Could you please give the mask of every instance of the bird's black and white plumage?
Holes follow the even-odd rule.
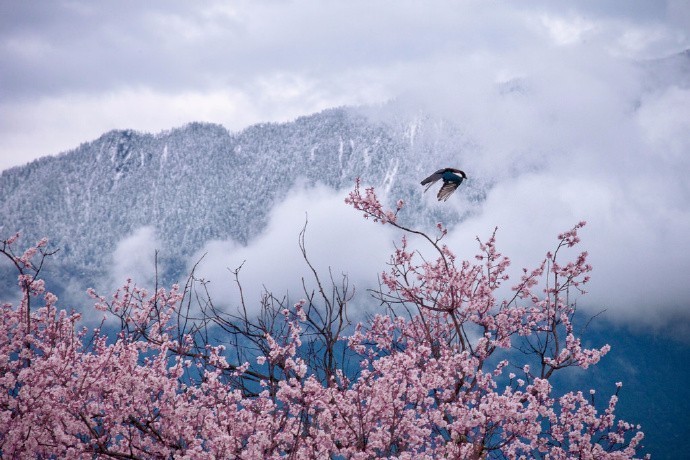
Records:
[[[456,190],[463,180],[467,178],[466,174],[460,170],[452,168],[444,168],[437,171],[422,181],[420,185],[427,185],[425,192],[436,182],[439,180],[443,180],[443,184],[438,192],[437,197],[439,201],[446,201],[451,194]]]

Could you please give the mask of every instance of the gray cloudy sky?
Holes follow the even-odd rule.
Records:
[[[234,131],[260,121],[281,121],[336,105],[371,103],[432,88],[451,95],[456,87],[473,83],[462,78],[492,81],[528,71],[531,66],[557,66],[565,54],[574,59],[613,57],[649,58],[665,56],[689,48],[690,8],[686,1],[487,2],[471,1],[325,1],[307,0],[285,1],[66,1],[0,0],[0,169],[24,163],[36,157],[68,150],[109,130],[127,128],[155,132],[193,121],[219,122]]]
[[[129,128],[153,133],[194,121],[217,122],[234,131],[257,122],[287,120],[337,105],[376,104],[395,98],[411,101],[461,124],[478,153],[461,166],[475,177],[492,177],[498,181],[480,213],[456,229],[448,239],[465,257],[474,253],[474,235],[485,236],[499,224],[499,245],[521,265],[530,265],[553,244],[555,235],[582,219],[591,222],[582,233],[596,270],[591,289],[593,302],[635,318],[642,311],[649,319],[688,317],[690,258],[690,183],[690,86],[687,69],[654,61],[690,50],[690,4],[687,0],[611,1],[531,1],[509,2],[413,0],[281,1],[0,1],[0,169],[25,163],[36,157],[68,150],[109,130]],[[287,231],[280,237],[295,248],[305,209],[312,207],[313,235],[326,234],[350,248],[379,241],[362,242],[362,231],[352,231],[342,200],[346,190],[333,194],[321,191],[321,202],[296,191],[273,215]],[[211,242],[215,257],[208,257],[209,272],[218,272],[252,254],[276,254],[275,224],[243,250],[231,242]],[[255,268],[249,260],[245,272],[259,284],[281,267]],[[157,237],[145,228],[123,243],[122,251]],[[500,95],[496,85],[519,81],[523,91]],[[363,264],[350,250],[342,263],[354,266]],[[328,252],[328,243],[315,240],[316,252]],[[460,197],[443,205],[463,206]],[[640,63],[657,70],[649,74]]]

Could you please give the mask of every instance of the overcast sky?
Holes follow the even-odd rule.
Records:
[[[498,224],[506,253],[528,266],[553,245],[555,235],[583,219],[591,223],[582,233],[595,267],[592,298],[599,304],[627,314],[663,310],[665,319],[688,315],[690,259],[690,183],[690,88],[687,70],[654,63],[690,49],[690,3],[684,0],[548,2],[544,1],[496,2],[475,1],[204,1],[0,1],[0,169],[23,164],[37,157],[69,150],[114,128],[156,132],[194,121],[218,122],[234,132],[256,122],[285,121],[333,106],[382,103],[393,98],[405,99],[459,122],[480,153],[461,166],[473,176],[500,178],[480,213],[455,230],[448,240],[469,256],[475,235],[486,236]],[[316,235],[327,234],[351,248],[359,242],[347,240],[368,230],[354,231],[341,199],[347,191],[322,192],[318,201],[298,190],[273,213],[273,224],[245,250],[230,242],[214,242],[209,272],[221,271],[251,254],[275,255],[276,246],[295,245],[305,211],[311,212],[317,254],[334,245]],[[384,233],[361,246],[379,265],[387,250],[377,238],[392,239]],[[142,229],[122,244],[122,250],[157,238],[151,229]],[[505,96],[495,88],[517,82],[522,91]],[[350,251],[337,257],[354,267],[362,262]],[[257,268],[257,284],[270,274]],[[271,271],[292,272],[271,262]],[[653,75],[643,70],[650,65],[660,70]],[[462,206],[460,197],[443,205]],[[278,237],[276,227],[289,230]],[[324,222],[337,222],[329,230]]]
[[[690,7],[686,1],[484,2],[458,1],[256,1],[28,1],[0,0],[0,169],[22,164],[34,158],[71,149],[114,128],[156,132],[194,121],[218,122],[233,131],[261,121],[282,121],[337,105],[375,103],[423,89],[431,83],[452,94],[454,85],[461,85],[462,69],[475,68],[480,79],[497,80],[519,59],[539,61],[576,50],[580,58],[608,56],[638,58],[664,57],[690,47]]]

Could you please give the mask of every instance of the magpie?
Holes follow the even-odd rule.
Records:
[[[422,181],[420,185],[424,185],[428,184],[424,192],[425,192],[436,182],[441,179],[443,180],[443,184],[440,189],[437,195],[438,200],[446,201],[451,194],[457,189],[464,179],[468,179],[464,171],[452,168],[444,168],[437,171]]]

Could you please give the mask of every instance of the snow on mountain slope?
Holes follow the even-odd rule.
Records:
[[[98,277],[110,260],[118,242],[142,227],[153,227],[162,259],[177,265],[211,240],[231,239],[244,245],[264,228],[270,211],[295,184],[322,184],[334,189],[350,190],[356,177],[386,192],[390,199],[404,199],[420,224],[432,224],[439,219],[456,221],[471,208],[425,206],[431,210],[422,212],[422,200],[433,200],[433,196],[420,195],[419,178],[449,162],[461,162],[453,136],[460,138],[459,130],[427,118],[374,121],[356,109],[337,108],[281,124],[260,124],[232,134],[220,125],[194,123],[155,135],[129,131],[112,131],[69,152],[5,171],[0,176],[0,234],[7,235],[20,230],[28,242],[46,236],[60,251],[57,262],[73,271]],[[470,182],[463,200],[474,203],[483,197],[486,184]],[[467,149],[461,155],[470,158],[471,152]],[[440,125],[445,132],[445,136],[439,136]]]

